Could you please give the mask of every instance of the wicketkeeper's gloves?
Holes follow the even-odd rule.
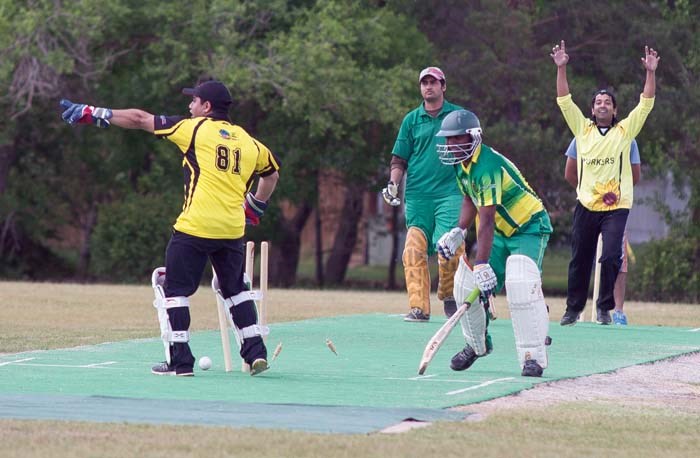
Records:
[[[251,226],[255,226],[259,224],[261,218],[265,211],[268,206],[267,202],[255,198],[251,193],[247,193],[245,201],[244,206],[246,220],[246,224]]]
[[[387,204],[391,206],[399,206],[401,202],[398,196],[398,184],[394,183],[393,181],[389,181],[386,187],[382,191],[382,195]]]
[[[101,128],[108,128],[110,125],[109,119],[111,119],[113,114],[111,109],[91,106],[84,104],[77,104],[66,99],[62,99],[59,104],[63,110],[61,117],[67,123],[72,125],[77,123],[86,124],[92,123]]]

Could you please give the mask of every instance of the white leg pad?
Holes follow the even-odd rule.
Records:
[[[466,341],[472,348],[479,357],[487,354],[486,337],[485,339],[486,327],[486,313],[484,308],[478,300],[471,305],[460,319],[461,328]],[[472,270],[466,262],[464,257],[460,257],[458,269],[455,275],[453,293],[458,306],[461,306],[469,295],[476,287]]]
[[[549,323],[549,317],[541,286],[541,277],[539,269],[533,260],[523,255],[512,255],[507,258],[505,281],[508,304],[511,316],[519,362],[522,369],[526,360],[535,359],[542,368],[546,368],[548,364],[548,357],[545,341],[548,335]]]
[[[246,290],[228,298],[224,299],[219,286],[218,279],[215,275],[212,281],[212,288],[216,295],[219,306],[223,305],[229,326],[233,331],[237,344],[240,350],[243,339],[256,336],[265,336],[269,334],[269,327],[256,324],[242,329],[238,329],[234,322],[230,311],[230,307],[238,305],[249,300],[255,301],[262,299],[262,292],[257,290],[255,291]],[[255,304],[257,314],[257,303]],[[247,278],[244,273],[244,280]]]
[[[161,334],[161,338],[163,341],[166,360],[170,364],[170,353],[169,348],[172,343],[177,342],[189,343],[189,331],[173,331],[168,316],[167,309],[179,307],[189,307],[189,303],[188,298],[183,296],[177,297],[165,298],[164,286],[166,271],[165,267],[159,267],[154,270],[152,274],[152,285],[155,295],[155,299],[152,305],[156,308]]]
[[[238,333],[241,340],[252,337],[259,336],[263,337],[269,334],[269,326],[263,326],[256,324],[255,325],[251,325],[239,330]]]

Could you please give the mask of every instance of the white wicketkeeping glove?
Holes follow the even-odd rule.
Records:
[[[398,184],[391,181],[389,181],[386,187],[382,191],[382,196],[388,205],[396,207],[400,205],[401,201],[398,196]]]
[[[459,248],[464,242],[466,234],[466,229],[462,229],[458,227],[455,227],[448,232],[442,235],[442,236],[437,243],[438,251],[440,255],[449,260],[454,256]]]
[[[481,292],[483,296],[487,297],[494,293],[497,285],[497,278],[495,272],[489,264],[485,263],[486,264],[478,264],[474,266],[473,275],[474,273],[474,281]]]

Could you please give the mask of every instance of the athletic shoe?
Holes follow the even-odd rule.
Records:
[[[543,368],[538,364],[536,360],[526,360],[522,371],[521,375],[527,377],[541,377],[543,373]]]
[[[577,322],[579,318],[580,314],[580,312],[576,312],[567,310],[563,316],[560,322],[561,327],[562,326],[566,326],[575,325]]]
[[[430,314],[425,314],[422,309],[415,307],[404,317],[404,321],[415,322],[428,322],[430,318]]]
[[[176,368],[166,362],[162,362],[153,366],[151,372],[156,375],[181,376],[195,376],[192,368]]]
[[[614,312],[613,310],[612,318],[613,324],[622,326],[626,326],[628,324],[626,315],[623,311],[619,310],[615,310]]]
[[[468,369],[479,357],[467,343],[463,349],[452,357],[450,365],[450,368],[455,371],[462,371]]]
[[[259,358],[255,359],[253,363],[251,364],[250,371],[251,376],[253,376],[259,374],[263,372],[269,368],[269,366],[265,358]]]
[[[612,321],[609,310],[604,310],[598,309],[597,312],[597,323],[603,325],[610,325]]]
[[[450,318],[455,313],[457,309],[457,305],[455,299],[452,297],[448,297],[443,301],[444,305],[444,311],[447,318]]]

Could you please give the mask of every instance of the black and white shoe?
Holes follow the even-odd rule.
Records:
[[[611,317],[610,312],[609,310],[605,310],[597,309],[597,323],[603,325],[610,325],[612,321]]]
[[[561,327],[562,326],[568,326],[575,325],[577,322],[579,318],[580,314],[580,312],[569,311],[567,310],[564,314],[560,322]]]
[[[180,368],[176,369],[174,366],[170,365],[166,362],[162,362],[153,366],[151,372],[156,375],[179,376],[194,376],[194,373],[192,369],[187,370],[187,368]]]
[[[452,357],[450,365],[450,368],[455,371],[462,371],[468,369],[479,357],[475,352],[469,345],[465,345],[463,349]]]
[[[536,360],[526,360],[521,375],[525,377],[541,377],[543,373],[543,369]]]
[[[413,322],[428,322],[430,318],[430,314],[425,314],[422,309],[415,307],[404,317],[404,321]]]
[[[267,360],[263,358],[259,358],[254,360],[250,367],[250,372],[251,376],[254,376],[263,372],[269,368],[269,366]]]

